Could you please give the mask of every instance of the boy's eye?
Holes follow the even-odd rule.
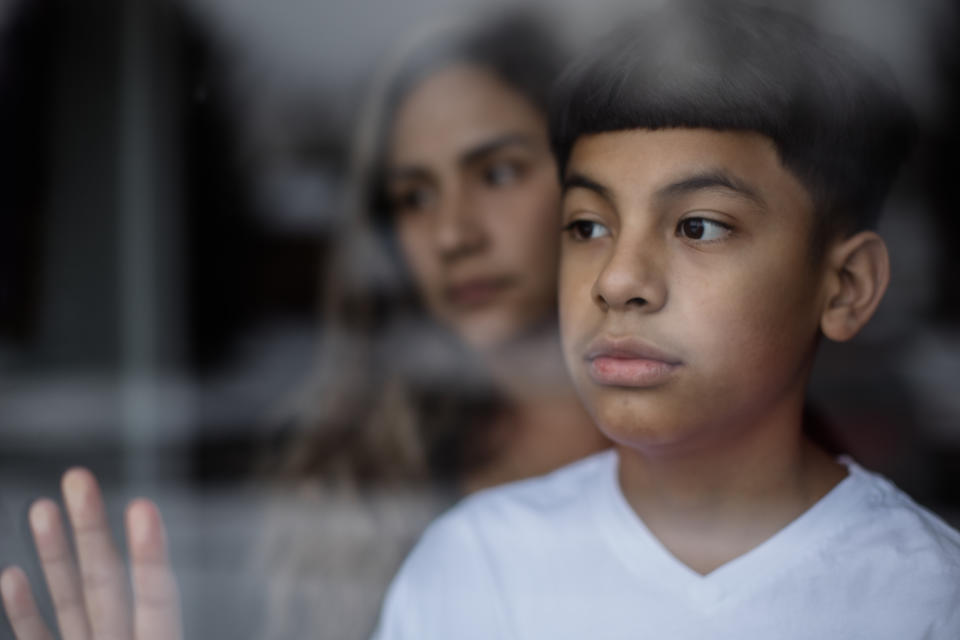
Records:
[[[713,220],[699,217],[690,217],[680,221],[677,228],[677,233],[682,236],[691,239],[703,241],[710,241],[722,239],[728,235],[731,230],[729,226]]]
[[[602,224],[591,220],[581,220],[572,221],[564,227],[564,231],[570,234],[573,239],[582,241],[604,237],[609,235],[609,229]]]
[[[483,176],[485,183],[491,186],[503,186],[511,184],[517,181],[521,174],[521,167],[515,163],[506,161],[502,161],[491,164],[484,169]]]

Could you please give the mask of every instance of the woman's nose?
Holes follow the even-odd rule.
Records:
[[[489,240],[477,202],[468,192],[454,191],[446,197],[439,208],[435,233],[435,241],[437,249],[443,259],[450,260],[482,250]]]

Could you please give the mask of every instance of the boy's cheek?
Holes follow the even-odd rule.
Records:
[[[693,397],[679,389],[644,391],[598,387],[579,379],[577,385],[580,396],[588,413],[603,433],[612,440],[629,446],[640,447],[669,444],[683,439],[692,433],[703,429],[716,414],[719,407],[713,406],[703,397]]]
[[[575,291],[561,289],[559,295],[559,322],[561,342],[566,360],[569,368],[574,369],[582,363],[583,351],[588,340],[592,338],[601,320],[599,313],[591,301],[588,288]]]
[[[559,311],[561,318],[565,315],[573,316],[588,311],[592,311],[595,306],[592,294],[594,284],[602,267],[600,263],[602,256],[594,252],[588,252],[584,247],[568,246],[569,240],[563,239],[560,247],[558,266],[558,291]]]
[[[558,295],[559,313],[559,326],[562,350],[568,372],[579,387],[577,379],[585,375],[583,357],[583,346],[590,336],[588,332],[590,327],[597,324],[596,312],[590,298],[589,287],[572,288],[570,281],[561,277]]]

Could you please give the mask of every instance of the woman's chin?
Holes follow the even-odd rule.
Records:
[[[463,318],[451,327],[465,344],[480,355],[494,355],[504,350],[543,336],[548,331],[552,337],[556,334],[556,320],[552,313],[545,317],[525,318],[504,314],[486,314],[482,317]]]
[[[470,349],[482,355],[496,353],[512,342],[521,331],[517,328],[513,327],[493,326],[476,323],[465,326],[461,325],[454,327],[454,331]]]

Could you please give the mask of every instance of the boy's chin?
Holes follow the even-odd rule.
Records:
[[[691,449],[690,443],[693,439],[681,431],[667,429],[647,428],[635,425],[611,425],[607,424],[600,428],[601,432],[618,446],[648,457],[663,457],[683,452]]]
[[[678,413],[667,407],[653,407],[648,403],[619,402],[606,406],[588,406],[589,412],[603,434],[621,447],[633,450],[642,455],[653,457],[666,457],[688,453],[702,447],[716,435],[715,428],[707,416],[700,420],[695,416],[685,416],[690,419],[678,419]]]

